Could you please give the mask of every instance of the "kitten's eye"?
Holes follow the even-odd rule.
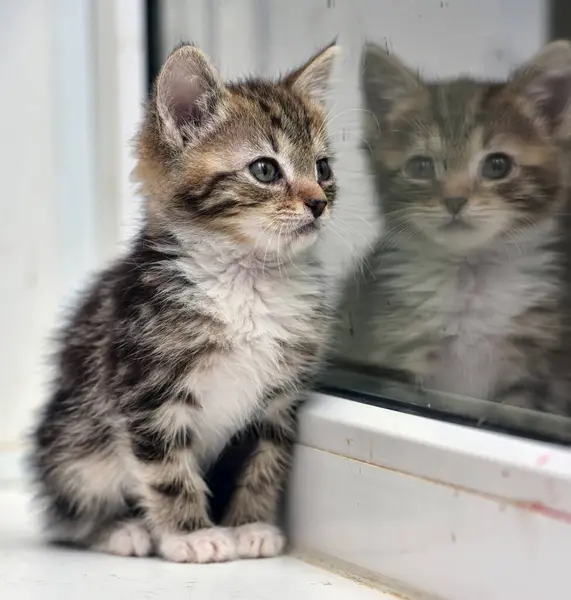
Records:
[[[435,167],[434,162],[430,157],[422,156],[414,156],[406,163],[404,171],[409,178],[419,180],[429,180],[434,178],[435,172]]]
[[[497,180],[505,178],[510,172],[513,166],[513,161],[508,155],[501,153],[493,153],[484,158],[481,165],[481,176],[486,179],[493,180]]]
[[[267,158],[262,158],[255,161],[249,165],[249,169],[252,175],[259,181],[266,184],[271,183],[281,178],[281,173],[278,164],[273,159]]]
[[[332,172],[331,168],[327,159],[321,159],[316,162],[317,179],[320,182],[328,181],[332,176]]]

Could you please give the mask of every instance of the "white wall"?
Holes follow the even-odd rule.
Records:
[[[26,420],[28,408],[39,398],[41,373],[40,366],[41,349],[56,307],[61,283],[61,273],[58,265],[60,252],[58,235],[56,106],[54,40],[47,3],[35,0],[18,1],[0,0],[0,79],[3,85],[0,100],[0,180],[1,184],[0,253],[2,311],[0,315],[0,380],[2,385],[0,400],[0,444],[5,447],[14,443]]]
[[[129,157],[129,146],[144,94],[141,0],[76,0],[0,0],[0,135],[0,270],[0,300],[0,481],[7,464],[6,455],[22,446],[23,434],[29,429],[34,409],[46,398],[49,340],[60,313],[92,270],[117,251],[121,221],[132,220],[135,213],[131,208],[133,196],[128,179],[132,163]],[[103,90],[117,90],[116,94],[102,102]]]
[[[168,0],[166,17],[163,23],[164,55],[182,39],[195,41],[214,57],[224,74],[231,76],[253,73],[273,76],[296,65],[337,36],[343,51],[332,96],[330,130],[336,142],[338,157],[337,171],[341,192],[336,219],[323,244],[323,255],[332,274],[343,274],[351,255],[362,253],[379,233],[380,227],[372,189],[359,147],[360,99],[358,89],[358,65],[364,40],[385,44],[428,75],[452,76],[462,72],[479,76],[502,77],[516,64],[535,52],[546,39],[547,17],[547,2],[543,0],[359,0]]]

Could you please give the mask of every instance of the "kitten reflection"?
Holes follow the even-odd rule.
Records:
[[[571,130],[571,45],[564,41],[550,44],[504,82],[483,82],[468,78],[426,82],[394,56],[371,44],[364,51],[362,86],[367,110],[364,132],[385,218],[385,235],[368,261],[374,276],[357,287],[351,283],[343,313],[351,320],[354,336],[347,333],[343,347],[343,356],[403,371],[420,386],[542,410],[569,413],[568,404],[556,367],[564,349],[561,307],[568,302],[564,285],[566,256],[562,244],[563,217],[567,204],[569,177],[567,148]]]
[[[377,171],[380,189],[385,199],[385,213],[389,229],[402,229],[427,236],[439,244],[462,251],[484,246],[501,237],[507,239],[520,234],[561,210],[565,197],[566,173],[559,168],[558,133],[563,133],[561,118],[564,114],[565,102],[558,102],[569,90],[557,85],[566,74],[564,60],[568,45],[561,43],[551,46],[515,74],[508,83],[486,83],[464,78],[450,81],[426,83],[396,58],[373,46],[366,51],[364,85],[368,105],[379,121],[383,135],[378,135],[377,122],[366,124],[368,141],[374,145],[373,166]]]

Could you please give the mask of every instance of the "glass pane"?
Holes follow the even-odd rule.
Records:
[[[568,44],[549,46],[542,53],[519,59],[513,54],[504,72],[500,65],[439,74],[422,67],[426,58],[369,46],[362,73],[363,106],[373,118],[365,118],[362,131],[369,174],[373,175],[382,225],[373,246],[345,278],[340,309],[334,361],[323,380],[324,388],[403,409],[471,424],[566,443],[571,440],[568,325],[569,232],[567,174],[567,92],[553,89],[565,79],[555,56],[569,56]],[[530,10],[519,17],[518,27],[533,28],[534,18],[543,16]],[[499,64],[510,50],[507,46],[497,54]],[[558,97],[564,104],[558,108],[550,104]]]
[[[475,2],[412,0],[396,3],[389,0],[225,1],[182,0],[162,3],[157,46],[161,61],[181,38],[193,39],[215,59],[226,77],[254,73],[272,77],[303,61],[305,57],[337,36],[343,51],[330,103],[329,132],[336,150],[340,199],[320,249],[330,281],[330,295],[338,310],[330,361],[319,387],[350,398],[453,421],[566,443],[571,441],[571,397],[568,378],[567,317],[569,268],[566,165],[571,126],[571,71],[567,45],[553,46],[541,55],[536,54],[555,37],[565,37],[566,5],[538,0],[482,0]]]

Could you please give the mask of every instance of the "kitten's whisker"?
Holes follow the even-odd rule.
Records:
[[[349,254],[352,261],[352,263],[355,259],[359,259],[360,257],[359,253],[356,250],[353,244],[348,240],[345,237],[336,227],[333,223],[330,223],[331,229],[332,232],[343,241],[344,244],[349,248],[350,252]],[[370,268],[367,261],[363,262],[367,264],[365,265]],[[374,276],[374,272],[370,271],[370,275]]]
[[[277,227],[277,219],[275,218],[270,221],[267,227],[263,229],[263,232],[270,230],[270,235],[267,242],[266,247],[262,261],[262,276],[266,275],[265,274],[265,269],[267,254],[270,245],[272,241],[272,234],[274,227]]]
[[[275,216],[270,222],[263,227],[261,231],[256,240],[254,247],[254,252],[255,252],[258,246],[260,240],[263,235],[271,228],[277,223],[277,219]]]
[[[278,234],[277,245],[277,249],[278,267],[280,278],[283,279],[283,275],[281,267],[280,246],[281,236],[283,229],[284,225],[283,222],[280,226]],[[287,273],[287,268],[286,270],[286,275]]]
[[[369,239],[368,239],[354,226],[347,221],[343,222],[338,222],[334,225],[340,229],[344,227],[348,228],[349,233],[362,239],[365,246],[370,250],[368,251],[373,251],[373,247]],[[367,225],[371,225],[370,224],[364,221]]]
[[[300,268],[299,267],[295,262],[293,258],[292,251],[290,247],[288,250],[290,263],[302,274],[306,277],[310,278],[309,274],[308,274]]]

